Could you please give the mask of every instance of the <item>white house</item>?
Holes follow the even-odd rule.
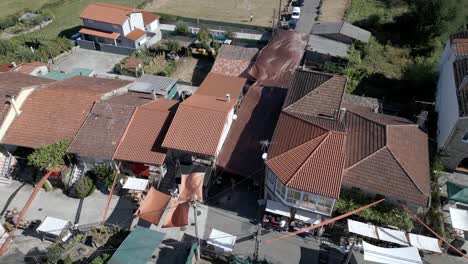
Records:
[[[83,40],[93,41],[99,43],[132,48],[139,48],[153,36],[159,32],[159,16],[139,9],[123,6],[106,3],[91,3],[84,9],[80,15],[84,26],[80,31]]]
[[[468,86],[468,31],[464,31],[451,36],[445,47],[438,66],[439,76],[436,98],[436,110],[438,114],[438,121],[437,138],[438,148],[441,153],[441,160],[447,168],[452,170],[461,167],[468,168]]]

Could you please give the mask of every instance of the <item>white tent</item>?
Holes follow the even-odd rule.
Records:
[[[236,241],[236,236],[226,233],[223,232],[213,228],[210,235],[209,240],[206,242],[209,244],[215,246],[215,248],[222,249],[223,251],[232,252]]]
[[[407,240],[405,232],[386,228],[381,227],[377,227],[377,231],[379,239],[385,241],[395,243],[400,245],[409,246],[408,240]]]
[[[388,264],[421,264],[423,263],[419,254],[418,249],[414,247],[396,248],[385,248],[379,247],[363,242],[364,256],[365,261]]]
[[[376,226],[375,226],[371,224],[363,223],[361,222],[348,219],[348,228],[349,232],[369,237],[376,239],[378,239],[377,231],[376,230]]]
[[[135,190],[139,191],[143,191],[145,190],[147,186],[149,181],[146,179],[142,179],[130,177],[128,177],[125,183],[122,188],[125,189]]]
[[[277,215],[283,215],[281,216],[291,217],[290,212],[288,207],[278,202],[273,201],[271,200],[267,200],[266,209],[266,211]],[[319,224],[321,220],[319,214],[309,213],[302,211],[300,213],[296,212],[295,217],[296,219],[313,224]]]
[[[36,230],[38,232],[43,233],[47,235],[51,235],[55,237],[59,237],[62,233],[63,231],[67,229],[71,226],[71,222],[64,220],[48,216],[44,219],[44,220]],[[66,241],[71,235],[71,233],[67,231],[67,232],[63,234],[62,241]]]
[[[438,240],[434,238],[415,234],[409,233],[409,236],[410,244],[415,247],[421,249],[439,253],[442,253],[439,246]]]
[[[459,209],[450,207],[449,209],[450,211],[451,220],[453,228],[462,230],[467,231],[468,231],[468,210]]]

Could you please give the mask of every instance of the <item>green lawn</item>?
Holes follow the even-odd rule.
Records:
[[[89,3],[98,2],[107,2],[129,6],[137,6],[143,0],[101,0],[97,1],[89,0],[63,0],[60,4],[46,9],[51,12],[55,18],[53,22],[43,29],[42,32],[35,32],[30,35],[40,35],[44,34],[46,38],[52,38],[64,34],[68,36],[76,32],[76,27],[82,24],[80,18],[79,20],[79,15],[82,11]],[[35,6],[38,0],[30,0],[31,5],[24,4],[24,7]],[[19,0],[6,0],[11,2]],[[22,0],[19,2],[26,2],[26,0]],[[46,0],[41,2],[48,2]]]
[[[4,17],[10,15],[27,8],[33,10],[35,10],[39,8],[44,4],[51,1],[52,0],[1,0],[0,3],[0,17]]]

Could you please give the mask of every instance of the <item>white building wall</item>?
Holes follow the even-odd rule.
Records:
[[[228,115],[227,120],[225,124],[221,135],[220,140],[218,144],[216,152],[216,156],[218,155],[227,137],[228,133],[233,121],[234,111],[232,108]]]
[[[134,28],[138,28],[144,30],[145,30],[143,19],[143,17],[142,13],[131,13],[130,16],[131,31],[132,30],[136,29]]]
[[[148,31],[153,32],[157,30],[159,26],[159,19],[156,20],[151,23],[147,25],[146,26],[146,31]]]
[[[438,113],[438,129],[437,134],[438,148],[442,149],[449,138],[456,124],[459,117],[459,111],[454,74],[453,69],[453,64],[455,57],[449,44],[447,44],[441,57],[439,77],[437,88],[436,101],[436,110]]]
[[[7,114],[4,119],[3,123],[0,126],[0,141],[2,141],[9,127],[12,123],[16,117],[16,113],[12,105],[10,107]],[[29,95],[34,91],[34,88],[30,88],[24,90],[20,92],[16,99],[16,102],[19,108],[20,109]]]
[[[127,35],[131,30],[130,29],[130,23],[128,19],[123,23],[122,27],[123,31],[123,36]]]

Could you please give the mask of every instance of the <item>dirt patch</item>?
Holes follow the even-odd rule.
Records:
[[[351,0],[324,0],[322,6],[322,14],[320,18],[320,21],[325,22],[339,22],[344,20],[344,16],[346,11],[348,7],[348,5]]]
[[[210,71],[213,64],[213,60],[206,58],[197,58],[189,57],[187,58],[183,58],[176,62],[177,69],[172,75],[172,77],[188,82],[192,83],[192,85],[197,86],[203,81],[206,76]]]
[[[272,22],[273,10],[277,12],[280,0],[203,0],[155,0],[145,8],[145,10],[170,14],[188,17],[212,20],[263,26],[271,26]],[[252,22],[250,22],[250,14],[252,13],[254,17]]]

